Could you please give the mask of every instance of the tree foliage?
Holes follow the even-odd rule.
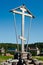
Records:
[[[11,43],[0,43],[0,49],[3,47],[6,51],[10,48],[14,48],[17,49],[17,44],[13,43],[15,44]],[[43,42],[38,42],[36,43],[32,44],[34,43],[30,44],[28,44],[29,47],[36,47],[37,46],[42,52],[43,48]],[[21,49],[21,44],[18,44],[19,48],[20,51]],[[25,48],[26,46],[27,44],[25,44]]]

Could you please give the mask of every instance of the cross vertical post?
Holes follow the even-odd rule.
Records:
[[[21,36],[24,37],[24,10],[22,10],[22,14],[23,12],[22,16],[22,20],[21,31]],[[21,39],[22,49],[21,48],[22,52],[24,52],[24,41],[25,40]]]

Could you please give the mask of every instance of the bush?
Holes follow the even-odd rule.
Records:
[[[36,56],[37,54],[37,52],[35,51],[30,51],[32,55],[32,56]]]

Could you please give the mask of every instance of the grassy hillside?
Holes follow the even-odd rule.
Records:
[[[0,54],[0,62],[6,61],[7,59],[12,58],[14,57],[12,56],[1,56]]]
[[[43,61],[43,56],[33,56],[33,59],[37,59]]]

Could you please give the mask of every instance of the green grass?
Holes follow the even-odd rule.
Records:
[[[43,56],[33,56],[34,59],[37,59],[43,61]]]
[[[0,54],[0,62],[6,61],[7,59],[12,58],[14,57],[12,56],[1,56]],[[33,56],[32,55],[33,59],[37,59],[43,61],[43,56]]]
[[[7,59],[12,58],[14,57],[12,56],[1,56],[0,54],[0,62],[6,61]]]

